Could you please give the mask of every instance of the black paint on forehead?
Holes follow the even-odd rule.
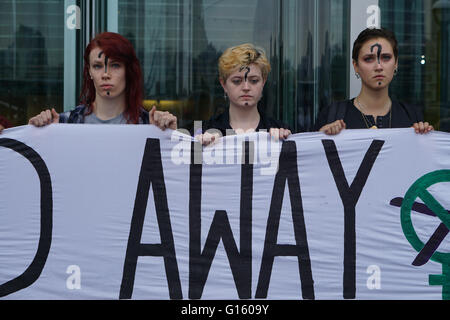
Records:
[[[246,70],[246,72],[244,76],[244,81],[247,81],[248,77],[248,73],[249,74],[251,70],[250,67],[246,66],[243,66],[240,68],[240,72],[243,72],[241,71]]]
[[[109,57],[105,55],[105,73],[107,73],[107,72]],[[104,53],[105,52],[101,51],[98,56],[99,60],[101,58]]]
[[[382,51],[382,45],[378,43],[377,43],[371,46],[371,53],[373,53],[375,47],[379,48],[378,49],[377,56],[378,63],[380,63],[381,59],[380,59]]]

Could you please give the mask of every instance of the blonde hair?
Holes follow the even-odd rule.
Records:
[[[252,64],[256,64],[261,70],[262,76],[264,81],[266,81],[270,72],[271,68],[270,64],[263,49],[256,47],[253,44],[248,43],[236,46],[226,49],[219,59],[218,67],[219,69],[219,78],[225,82],[231,74],[238,68],[243,68],[247,67]]]

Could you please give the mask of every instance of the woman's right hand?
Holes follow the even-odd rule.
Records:
[[[33,125],[37,127],[40,127],[48,125],[52,123],[59,123],[59,115],[55,110],[53,107],[51,110],[47,110],[43,111],[38,115],[34,117],[29,120],[28,124]]]
[[[205,132],[206,133],[196,135],[195,138],[204,146],[208,146],[208,145],[216,143],[222,136],[221,134],[217,132],[213,133]]]
[[[328,135],[336,135],[346,128],[346,125],[344,121],[342,120],[336,120],[335,122],[328,124],[322,127],[322,128],[318,131],[323,132]]]

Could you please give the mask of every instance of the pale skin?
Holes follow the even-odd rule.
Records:
[[[230,105],[229,109],[230,119],[230,125],[237,134],[241,134],[245,133],[254,132],[258,126],[260,120],[260,116],[257,107],[258,103],[261,98],[266,79],[263,79],[261,70],[259,66],[255,64],[251,64],[246,68],[238,68],[226,79],[219,79],[224,91],[229,99]],[[206,132],[195,137],[204,145],[208,145],[217,141],[221,136],[219,132],[212,133]],[[276,140],[285,139],[292,133],[287,129],[270,128],[270,135]]]
[[[384,116],[390,112],[392,102],[389,96],[389,85],[393,79],[395,71],[398,67],[398,61],[395,57],[392,46],[389,41],[383,38],[379,38],[369,40],[363,44],[358,57],[358,61],[353,61],[354,72],[360,75],[362,86],[361,92],[354,101],[354,106],[366,115],[370,115],[374,117],[375,123],[378,116]],[[326,125],[319,130],[328,135],[336,135],[346,128],[345,122],[341,119]],[[424,134],[434,130],[432,125],[427,122],[413,123],[414,131],[419,134]],[[382,49],[379,60],[377,55],[378,49],[377,44],[381,45]]]
[[[124,112],[126,108],[126,71],[125,66],[122,62],[111,59],[106,59],[100,48],[94,48],[91,52],[89,58],[90,60],[89,73],[94,85],[96,92],[96,96],[95,100],[92,104],[93,108],[93,112],[100,120],[107,120],[115,118]],[[154,105],[149,114],[150,124],[156,125],[162,130],[169,128],[175,130],[177,129],[177,118],[168,112],[157,111]],[[59,115],[53,107],[51,110],[44,110],[38,115],[29,120],[29,124],[40,127],[59,122]]]

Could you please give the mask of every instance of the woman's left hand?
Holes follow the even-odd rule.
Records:
[[[149,116],[150,124],[156,125],[157,126],[162,130],[164,130],[168,128],[174,130],[178,129],[177,128],[177,117],[168,112],[158,111],[156,110],[156,106],[153,106],[150,112],[149,111]]]
[[[425,134],[430,132],[434,130],[433,126],[431,125],[427,122],[420,122],[418,123],[414,123],[413,126],[414,129],[417,134]]]
[[[287,139],[291,134],[291,132],[289,129],[279,128],[271,128],[269,132],[272,138],[276,141]]]

